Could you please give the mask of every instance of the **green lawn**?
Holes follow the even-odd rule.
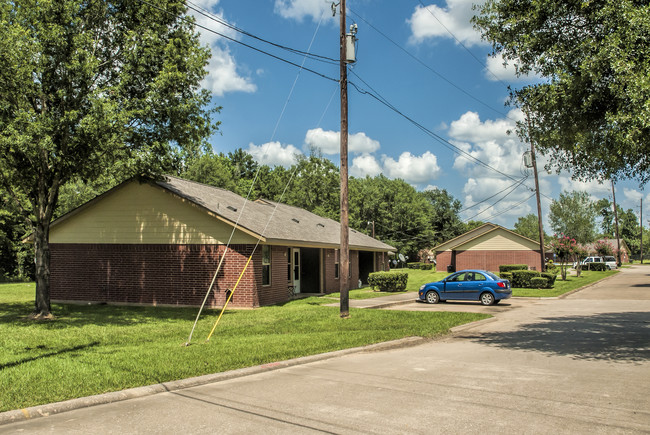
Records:
[[[102,305],[52,305],[56,320],[37,322],[26,319],[33,307],[34,284],[2,284],[0,288],[0,411],[23,408],[35,405],[250,366],[412,336],[431,337],[446,333],[453,326],[489,317],[481,314],[351,309],[351,319],[340,319],[338,308],[321,306],[332,301],[328,298],[309,298],[297,300],[283,305],[250,310],[227,310],[209,343],[205,340],[219,313],[209,310],[200,320],[191,346],[184,347],[198,309],[186,308],[136,307],[121,307]]]
[[[580,277],[568,276],[566,281],[562,281],[559,274],[552,289],[539,289],[513,288],[513,296],[518,297],[556,297],[595,282],[619,272],[615,270],[599,272],[593,271],[583,271]]]

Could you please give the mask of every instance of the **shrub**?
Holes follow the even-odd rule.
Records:
[[[402,272],[392,271],[390,272],[378,272],[370,273],[368,280],[369,285],[374,288],[377,287],[382,291],[405,291],[408,279],[408,272]]]
[[[509,272],[517,270],[528,270],[528,265],[524,264],[511,264],[509,265],[500,265],[499,268],[499,272]]]
[[[530,279],[530,282],[531,288],[550,288],[548,285],[549,282],[547,278],[543,277],[534,277]]]
[[[421,263],[420,265],[420,269],[423,270],[432,270],[434,265],[430,263]]]
[[[531,288],[531,279],[535,277],[539,277],[541,276],[540,272],[536,271],[526,270],[514,270],[512,273],[513,277],[512,282],[512,287],[523,288]]]
[[[557,275],[556,273],[545,272],[541,273],[541,277],[543,277],[547,279],[547,287],[545,288],[552,288],[554,285]]]
[[[419,269],[420,267],[420,263],[418,262],[411,262],[407,263],[407,268],[412,269]]]
[[[511,272],[500,272],[499,275],[500,278],[505,279],[506,279],[512,282],[513,276]]]
[[[606,269],[606,264],[604,263],[588,263],[584,265],[583,264],[583,269],[586,266],[588,270],[597,271],[605,271]]]

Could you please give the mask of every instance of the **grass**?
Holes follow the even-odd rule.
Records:
[[[0,411],[4,411],[145,385],[219,372],[411,336],[434,337],[445,333],[453,326],[489,317],[483,314],[351,309],[351,318],[340,320],[338,307],[326,307],[321,305],[332,301],[327,298],[306,298],[275,306],[251,310],[227,310],[209,343],[205,340],[219,313],[210,309],[198,322],[191,347],[181,346],[188,338],[197,310],[192,308],[134,307],[99,305],[52,305],[56,320],[39,322],[26,319],[33,307],[34,284],[0,284]]]
[[[554,287],[550,289],[513,288],[513,297],[556,297],[590,284],[612,275],[618,273],[615,269],[610,271],[597,272],[595,271],[583,271],[580,277],[572,276],[567,275],[567,280],[563,281],[559,275],[555,282]]]

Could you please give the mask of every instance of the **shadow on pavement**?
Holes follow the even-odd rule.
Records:
[[[516,331],[491,333],[467,336],[467,338],[482,343],[503,348],[528,351],[536,351],[571,357],[575,359],[619,361],[624,362],[640,362],[650,360],[650,314],[646,312],[624,312],[620,313],[605,313],[587,316],[575,316],[556,318],[544,318],[541,322],[521,325]]]

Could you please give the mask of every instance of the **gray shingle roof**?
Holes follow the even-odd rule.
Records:
[[[266,200],[247,201],[242,197],[230,191],[170,176],[163,181],[156,181],[157,185],[177,195],[202,207],[229,222],[264,237],[269,243],[286,243],[337,247],[340,243],[340,226],[339,222],[316,215],[303,209]],[[375,251],[395,251],[393,247],[362,233],[350,229],[350,248]]]

